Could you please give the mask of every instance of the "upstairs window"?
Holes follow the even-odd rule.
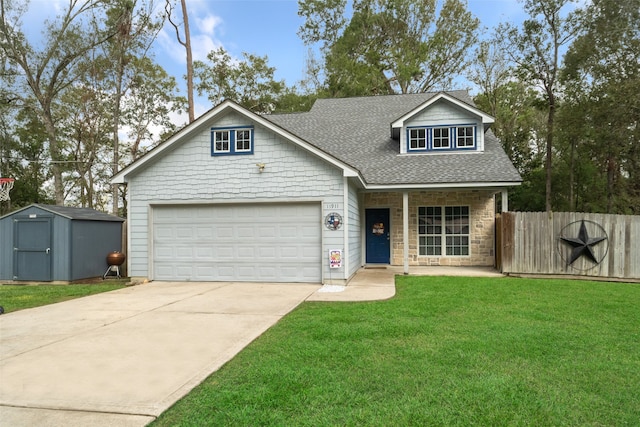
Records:
[[[474,127],[470,126],[465,126],[463,127],[459,127],[456,129],[457,133],[457,147],[473,147],[475,144]]]
[[[465,149],[466,150],[476,148],[476,125],[464,125],[462,126],[435,126],[411,127],[407,129],[407,152],[459,150]]]
[[[236,128],[211,128],[212,136],[212,156],[219,155],[248,154],[253,154],[253,127],[240,127]]]
[[[441,128],[433,128],[432,133],[433,131],[433,148],[436,149],[445,148],[449,148],[449,128],[443,127]]]
[[[424,128],[417,128],[415,129],[410,129],[409,134],[409,146],[410,150],[424,150],[427,148],[426,129]]]
[[[230,147],[229,143],[230,137],[230,131],[226,130],[224,131],[214,131],[214,153],[230,153]]]

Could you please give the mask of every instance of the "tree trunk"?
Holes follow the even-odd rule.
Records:
[[[572,139],[570,150],[570,154],[569,177],[569,208],[572,212],[576,210],[575,206],[574,183],[575,151],[575,140]]]
[[[555,103],[553,93],[549,93],[549,108],[547,125],[546,148],[546,159],[545,163],[546,175],[546,194],[545,201],[546,211],[549,212],[552,210],[551,204],[552,178],[552,152],[554,127]]]
[[[188,104],[189,123],[193,122],[195,119],[194,100],[193,73],[193,63],[188,16],[186,5],[186,0],[181,0],[181,4],[184,24],[185,38],[184,46],[186,50],[187,80]]]

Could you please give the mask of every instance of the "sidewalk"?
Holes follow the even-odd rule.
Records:
[[[349,302],[386,300],[395,296],[395,275],[404,275],[402,266],[372,266],[359,269],[346,286],[325,285],[309,297],[306,301],[322,301],[327,302],[336,301]],[[456,276],[479,277],[502,277],[502,274],[491,267],[449,267],[445,266],[415,267],[411,266],[409,270],[409,275],[418,276]]]

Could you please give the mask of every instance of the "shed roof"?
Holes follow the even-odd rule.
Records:
[[[1,217],[4,218],[13,215],[33,207],[35,207],[66,218],[73,220],[102,221],[121,222],[125,219],[90,208],[82,208],[62,206],[42,204],[32,204],[30,205]]]

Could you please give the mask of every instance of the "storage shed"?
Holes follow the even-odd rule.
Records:
[[[23,281],[61,281],[68,282],[83,279],[102,276],[108,267],[106,256],[113,251],[122,251],[122,218],[91,209],[38,204],[33,204],[0,218],[0,280]]]

